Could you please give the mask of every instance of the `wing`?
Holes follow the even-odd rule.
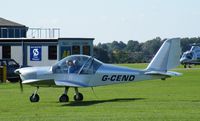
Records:
[[[39,85],[44,86],[48,86],[55,85],[55,83],[53,79],[45,79],[47,80],[43,79],[27,79],[29,80],[24,80],[23,79],[22,84],[37,85],[35,86]]]
[[[82,82],[78,82],[67,80],[56,80],[55,83],[57,86],[63,86],[76,87],[89,87],[89,85],[87,85],[87,84]]]
[[[30,80],[25,80],[21,83],[26,84],[27,84],[35,86],[39,85],[42,86],[50,86],[54,85],[58,86],[62,86],[77,87],[86,87],[90,86],[86,84],[85,83],[72,81],[68,80],[58,80],[54,81],[53,79],[51,80],[47,79],[49,80],[32,79],[28,79]]]

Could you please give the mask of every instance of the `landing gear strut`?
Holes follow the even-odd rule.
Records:
[[[67,94],[68,92],[69,87],[65,87],[64,93],[59,97],[59,102],[68,102],[69,100],[69,98]],[[34,93],[30,96],[30,101],[33,102],[39,102],[40,98],[38,94],[37,93],[39,89],[39,86],[37,86],[37,88]],[[83,96],[82,93],[79,92],[77,87],[73,88],[75,89],[74,100],[75,101],[82,101],[83,100]]]
[[[59,97],[59,102],[68,102],[69,100],[69,98],[67,94],[69,87],[65,87],[64,93]]]
[[[191,65],[189,64],[184,64],[184,68],[188,68],[186,67],[191,68]]]
[[[40,98],[38,94],[37,94],[39,87],[37,85],[37,88],[35,92],[30,96],[30,101],[33,102],[39,102]]]
[[[187,68],[187,66],[188,65],[184,64],[184,68]]]

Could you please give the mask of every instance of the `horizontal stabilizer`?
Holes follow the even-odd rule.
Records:
[[[165,72],[153,71],[150,71],[145,73],[147,75],[158,75],[170,77],[173,76],[180,76],[183,74],[176,72],[171,71]]]

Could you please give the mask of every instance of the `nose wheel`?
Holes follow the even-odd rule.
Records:
[[[39,102],[40,98],[38,94],[37,93],[39,88],[38,86],[36,90],[30,97],[30,101],[33,102]]]
[[[30,97],[30,101],[33,102],[39,102],[39,100],[40,98],[38,94],[34,94],[34,92]]]

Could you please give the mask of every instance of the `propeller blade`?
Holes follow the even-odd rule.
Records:
[[[20,89],[22,93],[23,91],[23,86],[21,78],[19,79]]]

